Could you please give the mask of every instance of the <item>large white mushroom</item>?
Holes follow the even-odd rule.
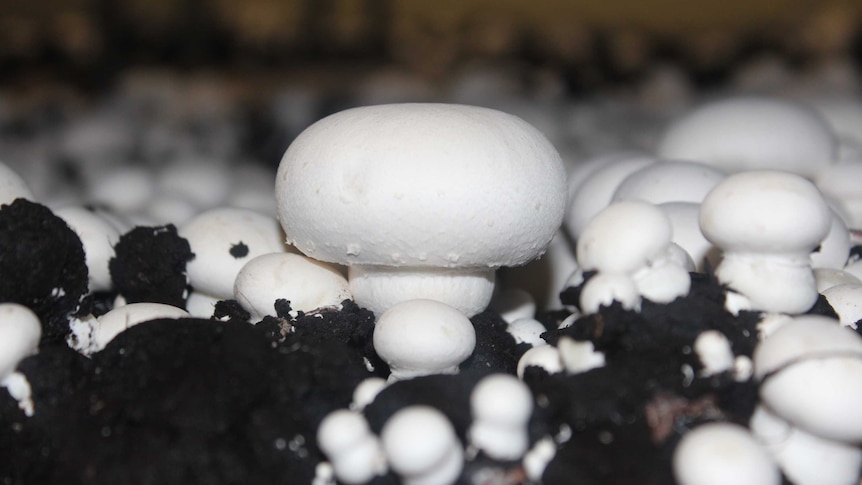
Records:
[[[322,119],[304,131],[287,150],[277,172],[276,191],[279,218],[289,242],[313,259],[349,265],[349,280],[355,301],[378,315],[400,301],[425,298],[443,301],[470,316],[484,310],[491,298],[497,267],[523,264],[541,255],[561,224],[566,203],[565,171],[557,151],[540,132],[516,116],[485,108],[439,104],[394,104],[350,109]]]

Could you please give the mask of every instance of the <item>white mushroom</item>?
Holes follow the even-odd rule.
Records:
[[[700,203],[709,191],[722,180],[726,177],[725,173],[711,166],[700,163],[683,161],[659,161],[646,166],[629,175],[619,184],[612,198],[613,201],[634,200],[639,200],[651,203],[656,205],[671,202],[681,202]]]
[[[133,303],[117,307],[95,319],[80,320],[81,327],[75,329],[75,338],[70,342],[70,346],[86,356],[101,350],[120,333],[131,327],[143,322],[163,318],[175,319],[189,317],[189,313],[184,310],[170,305],[149,302]]]
[[[386,469],[386,461],[381,442],[371,431],[365,418],[359,412],[346,410],[336,410],[325,417],[321,422],[317,432],[317,442],[322,452],[326,455],[333,467],[335,475],[341,482],[349,485],[366,483],[378,475],[385,473]]]
[[[428,406],[411,406],[402,409],[391,416],[385,424],[381,433],[381,437],[390,467],[402,478],[404,485],[448,485],[455,482],[463,468],[464,454],[451,423],[441,412]]]
[[[16,303],[0,303],[0,387],[5,387],[12,396],[19,402],[19,406],[28,416],[33,414],[33,403],[31,399],[30,387],[26,377],[15,371],[20,361],[29,356],[37,353],[42,331],[40,320],[36,314],[27,307]]]
[[[378,355],[389,365],[391,372],[389,379],[391,381],[431,374],[453,374],[458,372],[458,366],[472,354],[476,343],[475,331],[470,321],[463,313],[444,303],[433,300],[409,300],[395,305],[381,315],[375,325],[373,337],[373,346]]]
[[[536,307],[536,302],[532,295],[527,291],[517,288],[506,288],[497,292],[492,299],[490,308],[497,312],[503,320],[510,324],[520,319],[535,317]]]
[[[581,312],[586,315],[597,313],[602,306],[609,306],[618,301],[624,309],[639,311],[641,307],[641,295],[637,286],[630,276],[622,273],[600,272],[592,277],[581,289],[579,304]]]
[[[515,339],[516,343],[526,343],[532,346],[542,345],[546,343],[540,336],[548,330],[541,322],[532,318],[520,318],[508,324],[506,331]]]
[[[186,309],[192,317],[208,319],[213,317],[216,304],[224,299],[219,298],[197,291],[190,291],[186,303]]]
[[[585,372],[595,368],[599,368],[604,366],[606,362],[604,353],[595,350],[594,344],[590,341],[578,341],[566,336],[559,338],[557,345],[564,368],[568,374],[573,374]]]
[[[844,284],[833,286],[822,292],[828,303],[835,311],[838,315],[840,324],[856,329],[858,321],[862,320],[862,283],[855,284]]]
[[[195,256],[187,265],[187,271],[192,287],[196,290],[221,299],[232,299],[234,295],[234,284],[238,273],[247,262],[259,255],[287,251],[278,222],[272,218],[249,210],[232,208],[218,208],[202,212],[187,222],[178,229],[179,235],[188,240],[191,249]]]
[[[746,170],[782,170],[812,177],[837,159],[837,141],[828,124],[818,113],[808,107],[788,101],[762,97],[740,97],[715,101],[699,107],[672,123],[660,141],[657,152],[659,157],[668,159],[689,160],[709,164],[729,173]]]
[[[97,212],[89,210],[83,207],[70,206],[54,210],[55,215],[64,220],[79,237],[84,249],[89,278],[89,292],[110,290],[113,286],[109,269],[109,261],[115,256],[114,248],[121,235],[114,225]]]
[[[354,390],[350,406],[350,410],[361,411],[369,404],[373,402],[376,397],[387,385],[386,380],[378,377],[369,377],[360,382]]]
[[[279,218],[290,242],[305,254],[318,260],[347,264],[352,293],[357,303],[378,315],[400,301],[425,298],[443,301],[471,317],[488,306],[494,285],[494,272],[497,267],[523,264],[541,255],[560,225],[566,205],[565,172],[558,153],[541,133],[517,117],[485,108],[438,104],[402,104],[364,107],[343,111],[319,121],[304,131],[287,150],[279,166],[276,185]]]
[[[558,373],[564,371],[564,366],[561,354],[557,348],[548,344],[535,346],[524,353],[519,360],[517,366],[517,376],[522,379],[526,368],[532,366],[539,367],[550,374]]]
[[[708,330],[700,333],[695,340],[694,345],[694,349],[703,367],[703,376],[709,376],[732,370],[735,364],[735,359],[729,342],[725,335],[716,330]]]
[[[825,268],[842,269],[846,265],[851,247],[850,234],[847,226],[839,214],[833,210],[831,225],[827,236],[822,240],[818,249],[816,252],[811,253],[810,258],[812,268]]]
[[[860,468],[862,464],[862,451],[857,444],[851,444],[825,439],[804,431],[776,416],[764,406],[757,406],[749,425],[752,432],[778,464],[790,482],[799,485],[850,485],[858,483]]]
[[[468,431],[468,442],[494,459],[507,461],[520,459],[526,452],[529,446],[528,423],[533,410],[533,398],[529,387],[516,377],[508,374],[492,374],[481,379],[470,395],[471,412],[473,421]]]
[[[831,287],[846,284],[851,284],[862,285],[862,280],[851,273],[841,270],[829,268],[814,268],[814,273],[818,292],[822,294]]]
[[[688,202],[670,202],[658,205],[669,219],[673,228],[673,242],[685,250],[691,257],[697,271],[704,273],[707,263],[714,269],[720,261],[720,250],[707,240],[700,229],[699,218],[700,204]]]
[[[290,253],[270,253],[253,258],[241,268],[235,280],[234,291],[235,298],[250,314],[253,322],[260,321],[265,316],[276,316],[274,302],[281,298],[289,300],[294,317],[299,311],[308,312],[322,308],[339,307],[344,300],[351,298],[348,282],[338,270],[329,265],[304,256]]]
[[[858,385],[862,380],[862,337],[830,318],[818,316],[800,316],[781,326],[755,348],[754,359],[755,378],[761,379],[760,394],[762,402],[778,416],[804,431],[826,439],[851,443],[862,442],[862,419],[857,411],[862,405],[862,388]]]
[[[742,485],[777,485],[781,483],[781,476],[777,466],[765,450],[744,427],[729,423],[709,423],[697,427],[684,435],[673,454],[673,470],[674,476],[680,485],[725,485],[729,484]]]
[[[755,310],[796,314],[807,311],[817,300],[816,282],[810,264],[810,254],[828,234],[832,220],[832,213],[813,183],[795,174],[773,171],[750,171],[731,175],[712,190],[700,206],[700,225],[705,237],[723,250],[723,259],[716,269],[718,279],[750,300]]]

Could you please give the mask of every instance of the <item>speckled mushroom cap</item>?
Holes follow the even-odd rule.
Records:
[[[785,170],[811,177],[821,169],[837,160],[838,142],[828,123],[811,108],[785,100],[754,96],[725,99],[706,104],[673,122],[659,143],[658,156],[664,158],[696,161],[712,165],[729,172],[745,170]]]
[[[350,109],[322,119],[304,131],[287,150],[277,172],[276,191],[279,218],[289,241],[308,256],[321,260],[348,264],[431,267],[493,267],[523,264],[541,254],[562,222],[566,201],[566,174],[559,155],[544,135],[520,118],[491,109],[459,105],[435,104],[391,104]]]

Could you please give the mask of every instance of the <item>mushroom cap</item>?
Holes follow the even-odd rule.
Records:
[[[393,470],[402,475],[411,476],[431,474],[435,468],[444,464],[448,456],[455,450],[460,450],[460,444],[450,421],[444,414],[432,407],[424,405],[413,405],[400,410],[390,417],[384,425],[381,433],[381,437],[385,451]]]
[[[338,409],[327,415],[321,422],[317,431],[317,439],[320,449],[331,459],[335,459],[337,455],[343,454],[361,442],[373,436],[367,422],[361,413],[345,409]]]
[[[114,247],[120,239],[120,232],[104,217],[99,213],[76,205],[53,210],[57,216],[63,219],[78,236],[83,244],[88,271],[90,292],[111,290],[113,284],[109,269],[109,260],[115,256]]]
[[[726,251],[760,253],[790,254],[802,252],[807,253],[819,245],[829,232],[832,222],[832,212],[816,187],[803,177],[791,173],[775,171],[753,171],[733,174],[717,185],[707,196],[701,204],[699,220],[702,232],[709,241]]]
[[[812,177],[822,168],[837,160],[837,140],[827,122],[811,108],[788,101],[763,97],[738,97],[707,103],[672,123],[659,143],[658,157],[670,159],[691,160],[709,164],[729,172],[771,169],[788,171]]]
[[[667,248],[672,238],[672,226],[668,218],[661,209],[656,206],[646,202],[632,200],[614,203],[597,214],[584,229],[577,242],[577,260],[581,268],[586,271],[593,270],[623,273],[630,273],[647,265],[649,261]]]
[[[630,200],[640,200],[656,204],[672,202],[683,202],[700,203],[709,192],[713,188],[726,177],[725,173],[714,167],[700,163],[684,161],[659,161],[644,167],[625,178],[619,185],[613,195],[613,201]]]
[[[42,330],[39,317],[29,308],[18,303],[0,303],[0,382],[10,374],[14,372],[19,362],[26,357],[37,352],[39,341],[41,337]]]
[[[862,283],[852,284],[845,283],[833,286],[821,292],[830,305],[838,315],[840,324],[856,329],[857,327],[856,323],[862,319]]]
[[[492,374],[483,378],[474,388],[470,396],[470,404],[474,420],[481,420],[504,427],[516,427],[525,426],[533,412],[533,398],[530,390],[524,382],[510,374]]]
[[[523,264],[541,254],[561,224],[566,203],[566,175],[560,156],[548,140],[537,130],[516,116],[485,108],[442,104],[394,104],[349,109],[318,121],[299,135],[284,154],[277,173],[276,194],[279,218],[289,241],[305,254],[319,260],[338,263],[397,266],[493,267]]]
[[[781,483],[781,476],[778,468],[766,451],[744,427],[736,424],[715,422],[701,425],[685,434],[674,452],[673,459],[673,469],[674,475],[680,485],[737,484],[765,485]]]

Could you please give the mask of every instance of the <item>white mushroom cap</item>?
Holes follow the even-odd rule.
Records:
[[[529,447],[528,423],[533,410],[533,399],[530,389],[517,377],[507,374],[492,374],[482,379],[471,392],[470,401],[473,422],[468,432],[468,438],[471,444],[484,452],[493,459],[502,460],[513,460],[520,459]]]
[[[570,201],[566,216],[566,226],[575,238],[579,237],[584,229],[593,217],[606,207],[611,204],[614,193],[621,182],[631,174],[655,162],[653,157],[643,154],[632,152],[624,152],[600,157],[605,164],[602,168],[595,169],[574,188],[570,189]]]
[[[214,314],[215,306],[218,302],[224,300],[198,291],[190,291],[186,303],[186,309],[191,316],[198,318],[212,318]]]
[[[447,485],[455,482],[463,467],[463,451],[451,423],[441,412],[428,406],[411,406],[400,410],[390,417],[384,426],[380,436],[391,468],[400,475],[405,485]]]
[[[122,214],[131,214],[144,208],[153,198],[155,194],[155,185],[152,174],[147,168],[135,166],[119,166],[104,172],[97,173],[89,188],[89,199],[95,202],[104,204]]]
[[[113,247],[119,240],[120,234],[113,224],[96,212],[78,206],[70,206],[54,210],[55,215],[63,219],[78,236],[82,243],[84,249],[89,278],[89,292],[110,290],[113,285],[109,269],[109,261],[115,254]]]
[[[641,303],[641,294],[633,279],[629,276],[621,273],[601,272],[592,277],[582,288],[579,303],[581,312],[586,315],[597,313],[602,306],[610,306],[614,301],[618,302],[626,309],[639,311]]]
[[[821,241],[819,249],[815,252],[811,253],[810,258],[812,268],[825,268],[842,269],[846,265],[851,247],[850,234],[847,226],[839,215],[833,209],[832,214],[832,222],[827,236]]]
[[[236,299],[251,315],[252,321],[257,322],[267,315],[276,316],[274,302],[280,298],[289,299],[293,313],[300,311],[306,312],[327,307],[339,307],[344,300],[351,298],[348,282],[338,270],[326,264],[301,255],[281,252],[262,255],[252,259],[242,267],[235,280],[234,295]]]
[[[34,312],[27,307],[16,303],[0,303],[0,380],[4,379],[13,373],[21,360],[37,352],[42,330],[39,318]]]
[[[21,176],[4,163],[0,162],[0,205],[12,203],[16,198],[22,198],[30,200],[34,199],[32,192]]]
[[[532,346],[542,345],[546,343],[541,337],[547,330],[541,322],[532,318],[520,318],[508,324],[506,331],[515,339],[516,343],[526,343]]]
[[[725,173],[711,166],[700,163],[684,161],[659,161],[644,167],[625,178],[619,185],[613,195],[612,201],[633,200],[639,200],[655,204],[660,204],[670,202],[685,202],[700,203],[711,189],[726,177]]]
[[[852,484],[857,483],[862,462],[862,451],[857,444],[851,444],[825,439],[806,432],[777,417],[763,406],[757,406],[750,422],[751,431],[764,446],[791,482],[799,485]]]
[[[565,369],[568,374],[575,374],[585,372],[595,368],[599,368],[604,366],[606,362],[604,353],[596,350],[592,341],[578,341],[566,336],[562,336],[558,341],[557,346]]]
[[[662,210],[654,205],[640,201],[623,201],[612,204],[597,214],[584,229],[577,243],[577,260],[583,271],[596,270],[604,272],[630,273],[647,265],[649,260],[666,250],[672,238],[672,226]]]
[[[540,132],[517,117],[486,108],[439,104],[394,104],[349,109],[322,119],[304,131],[289,147],[280,163],[276,184],[279,218],[290,242],[308,256],[324,261],[350,264],[423,267],[496,267],[522,264],[542,254],[562,221],[566,203],[565,171],[557,151]]]
[[[662,158],[697,161],[711,165],[728,172],[747,170],[783,170],[811,177],[837,159],[837,141],[828,124],[819,114],[809,108],[789,101],[756,97],[740,97],[711,102],[696,109],[672,123],[659,143],[658,156]]]
[[[673,474],[680,485],[725,485],[729,484],[742,485],[777,485],[781,483],[781,476],[777,466],[764,449],[744,427],[728,423],[709,423],[697,427],[684,435],[673,454]]]
[[[703,271],[708,260],[713,269],[719,261],[720,250],[707,240],[700,228],[699,220],[700,204],[688,202],[670,202],[658,205],[665,213],[673,228],[673,242],[685,250],[691,257],[697,271]]]
[[[709,376],[731,370],[734,366],[734,355],[731,348],[730,343],[724,334],[716,330],[707,330],[700,333],[695,340],[694,345],[694,349],[703,367],[703,374]]]
[[[459,364],[468,358],[473,352],[476,342],[475,330],[470,321],[465,315],[454,308],[441,302],[432,300],[408,300],[392,307],[381,315],[375,325],[373,343],[376,352],[389,366],[391,371],[390,380],[405,379],[423,375],[445,373],[457,373]]]
[[[187,263],[187,273],[194,289],[221,299],[231,299],[237,274],[247,262],[257,256],[270,253],[287,251],[278,221],[272,218],[246,209],[226,208],[216,208],[199,214],[177,229],[180,236],[186,238],[195,257]]]
[[[387,385],[386,380],[378,377],[369,377],[360,382],[353,391],[350,409],[357,411],[361,411],[369,404],[373,402],[376,397]]]
[[[148,302],[128,304],[114,309],[97,318],[87,347],[76,349],[85,354],[90,354],[102,350],[112,339],[125,330],[143,322],[162,318],[175,319],[189,317],[189,313],[184,310],[170,305]]]
[[[846,271],[829,268],[814,268],[814,273],[817,286],[817,291],[822,294],[831,287],[846,284],[851,284],[862,285],[862,281],[856,276]]]
[[[540,367],[550,374],[558,373],[564,371],[564,365],[560,351],[556,347],[549,345],[538,345],[526,351],[519,360],[517,366],[517,374],[519,378],[523,378],[524,373],[527,367],[533,366]]]
[[[803,251],[807,253],[816,248],[829,232],[832,221],[832,212],[815,186],[803,177],[789,173],[774,171],[751,171],[731,175],[713,189],[701,204],[700,217],[701,228],[706,238],[726,251],[759,252],[780,254]]]
[[[800,317],[778,329],[754,350],[755,375],[763,381],[760,387],[761,401],[779,416],[801,429],[823,438],[851,443],[862,441],[862,422],[857,411],[862,405],[862,389],[858,384],[862,379],[862,336],[830,319],[808,316]]]
[[[856,329],[856,322],[862,319],[862,282],[855,284],[843,284],[834,286],[825,290],[822,293],[830,305],[838,315],[840,324]]]
[[[493,296],[490,307],[499,314],[502,319],[511,325],[514,322],[521,319],[531,319],[535,316],[536,308],[536,302],[532,295],[525,290],[518,288],[507,288],[500,290]]]
[[[676,244],[670,243],[668,247],[672,249],[650,261],[649,265],[635,272],[632,277],[639,294],[643,297],[658,303],[669,303],[677,298],[688,295],[691,285],[690,269],[694,269],[689,255]],[[675,256],[680,253],[685,262],[679,262]]]
[[[365,418],[358,412],[346,410],[336,410],[325,417],[318,428],[317,439],[320,448],[332,464],[336,477],[342,482],[348,484],[361,484],[367,482],[377,475],[385,472],[386,466],[385,456],[380,441],[371,431]]]

